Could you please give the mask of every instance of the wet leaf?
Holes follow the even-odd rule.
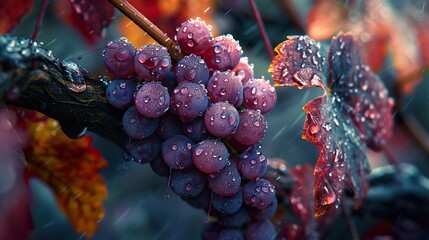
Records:
[[[33,0],[22,0],[12,1],[4,0],[0,0],[0,17],[1,15],[0,22],[0,34],[5,34],[11,31],[18,23],[22,17],[26,14],[31,11],[33,3]]]
[[[293,36],[275,48],[278,54],[274,59],[269,69],[277,86],[295,86],[302,88],[318,86],[324,90],[325,94],[307,103],[303,109],[307,113],[303,129],[303,138],[316,145],[319,151],[318,159],[314,170],[315,180],[312,193],[315,197],[315,216],[323,215],[328,209],[339,206],[345,185],[354,193],[355,207],[360,205],[368,189],[368,176],[370,169],[366,155],[367,147],[377,150],[381,149],[392,134],[392,119],[391,114],[393,103],[380,79],[364,64],[351,34],[339,33],[332,41],[327,61],[326,56],[320,49],[318,43],[306,36]]]
[[[416,77],[414,73],[425,67],[429,64],[427,50],[427,42],[429,27],[427,23],[429,19],[429,15],[424,6],[418,6],[423,2],[401,2],[395,1],[373,0],[365,1],[360,3],[354,2],[335,0],[327,0],[325,1],[315,1],[315,5],[309,10],[307,24],[309,36],[317,40],[324,40],[328,39],[336,34],[340,31],[350,31],[358,38],[364,60],[374,71],[379,71],[387,64],[389,55],[392,55],[394,70],[395,68],[398,81],[407,81],[400,84],[401,90],[405,93],[410,94],[421,79],[421,74]],[[411,80],[408,76],[413,75]]]
[[[156,0],[129,0],[128,2],[132,4],[135,8],[149,19],[153,23],[157,26],[171,38],[173,39],[177,27],[179,27],[181,23],[191,18],[199,17],[207,22],[207,24],[214,24],[213,14],[214,10],[210,9],[215,7],[212,0],[166,0],[162,1]],[[119,23],[119,31],[121,31],[123,35],[138,48],[145,44],[150,44],[154,43],[154,40],[129,19],[124,16]]]
[[[29,170],[34,175],[42,180],[52,189],[61,208],[69,218],[76,232],[85,234],[87,237],[91,237],[98,227],[98,223],[104,216],[103,201],[107,196],[107,190],[103,179],[99,172],[99,170],[107,166],[107,162],[102,158],[97,150],[92,147],[90,138],[86,136],[81,139],[75,140],[69,139],[66,135],[61,132],[58,122],[51,119],[45,121],[35,122],[28,125],[28,132],[31,137],[31,145],[25,149],[25,154]]]

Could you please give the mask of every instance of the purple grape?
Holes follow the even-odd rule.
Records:
[[[141,115],[137,110],[135,106],[131,106],[124,114],[122,120],[122,125],[124,130],[129,137],[136,139],[142,139],[146,138],[150,136],[155,132],[157,127],[159,123],[159,119],[147,118]]]
[[[167,165],[174,169],[180,170],[188,167],[192,165],[192,153],[191,151],[194,144],[191,140],[186,137],[182,135],[174,135],[174,136],[166,140],[162,144],[162,155],[164,160]]]
[[[208,98],[205,90],[203,86],[201,85],[189,82],[181,82],[178,86],[173,92],[171,99],[171,107],[173,112],[179,115],[183,122],[189,122],[198,117],[202,116],[207,108],[208,104]]]
[[[209,187],[219,196],[232,196],[236,194],[240,189],[241,181],[241,177],[235,165],[233,164],[228,164],[221,170],[217,173],[210,174],[208,178]]]
[[[242,53],[243,52],[238,42],[229,33],[228,35],[217,36],[211,43],[211,45],[204,51],[204,55],[203,57],[209,67],[214,70],[221,70],[219,71],[231,70],[238,64]]]
[[[175,39],[180,47],[181,51],[187,54],[192,54],[201,55],[208,46],[210,46],[210,42],[212,38],[211,30],[211,26],[208,26],[204,21],[199,18],[194,19],[190,19],[185,22],[183,22],[176,32]]]
[[[237,229],[227,228],[219,232],[219,234],[216,239],[217,240],[244,240],[244,237],[241,231],[240,231]]]
[[[143,164],[153,161],[161,152],[161,140],[157,136],[153,135],[149,137],[141,140],[133,141],[125,146],[124,151],[124,159],[127,161],[134,161]]]
[[[239,171],[244,178],[248,180],[254,181],[258,178],[262,177],[265,173],[267,165],[267,161],[265,156],[258,151],[258,146],[254,145],[246,151],[241,154],[240,157],[237,162],[237,166]]]
[[[275,236],[276,232],[273,224],[269,220],[265,220],[263,221],[253,221],[246,224],[245,235],[246,240],[271,240],[275,238]]]
[[[164,114],[169,108],[170,102],[170,97],[167,88],[157,82],[149,82],[144,84],[143,84],[137,92],[135,96],[135,104],[138,111],[144,116],[150,118],[157,118]]]
[[[248,58],[246,57],[241,57],[239,62],[235,68],[231,71],[233,72],[239,77],[243,85],[244,86],[248,81],[254,77],[254,65],[248,63]]]
[[[170,183],[171,189],[172,187],[173,192],[184,199],[189,199],[195,197],[201,193],[204,189],[206,185],[206,175],[198,170],[194,167],[182,170],[173,170],[171,174]]]
[[[219,102],[213,104],[208,107],[205,113],[204,118],[204,123],[207,130],[213,135],[217,137],[225,137],[233,134],[237,128],[239,124],[239,116],[238,112],[235,107],[230,104],[226,102]]]
[[[237,212],[241,207],[243,202],[243,198],[241,190],[234,195],[232,196],[227,196],[223,197],[216,194],[213,194],[212,201],[212,205],[215,210],[218,211],[221,216],[224,216],[233,214]]]
[[[270,218],[274,215],[276,211],[278,206],[278,202],[276,198],[274,198],[273,202],[269,206],[268,208],[264,209],[260,209],[252,207],[248,207],[248,211],[252,219],[259,221],[265,220]]]
[[[227,102],[237,107],[241,105],[243,101],[243,87],[241,82],[239,78],[232,73],[230,70],[223,72],[215,71],[209,80],[207,84],[207,93],[211,102],[213,103],[220,102]]]
[[[192,150],[192,159],[196,167],[201,171],[208,174],[217,172],[224,168],[228,162],[229,154],[227,149],[225,145],[221,141],[214,139],[206,139],[195,146]]]
[[[162,81],[171,67],[171,58],[166,48],[163,46],[152,44],[142,46],[135,56],[134,65],[135,70],[139,78],[143,79],[147,81]]]
[[[269,207],[273,203],[275,196],[275,187],[268,181],[264,179],[260,179],[259,181],[251,181],[245,184],[243,188],[243,195],[244,201],[246,205],[260,209],[265,209]]]
[[[107,71],[112,74],[119,78],[128,78],[133,75],[135,70],[133,62],[137,51],[135,47],[130,43],[128,42],[126,38],[121,38],[117,41],[111,42],[107,45],[107,49],[103,51],[102,56],[103,54],[104,60],[104,64]]]
[[[194,83],[206,85],[209,78],[209,70],[204,60],[194,54],[190,54],[192,55],[186,56],[181,60],[180,60],[176,67],[175,73],[177,82],[189,81]]]
[[[191,121],[192,122],[183,123],[183,129],[184,135],[185,135],[193,141],[196,142],[200,142],[212,136],[208,131],[205,126],[203,117],[198,117]]]
[[[240,143],[246,145],[253,145],[257,143],[262,140],[265,134],[267,127],[267,123],[264,117],[259,110],[255,110],[249,109],[245,109],[239,113],[240,120],[239,125],[236,131],[232,136]]]
[[[246,223],[250,218],[247,208],[243,204],[242,206],[240,209],[240,210],[233,214],[225,216],[221,216],[219,217],[219,221],[223,226],[230,227],[240,227]]]
[[[270,84],[269,80],[265,80],[263,77],[258,79],[252,79],[245,84],[243,90],[244,101],[243,104],[248,109],[260,110],[262,114],[270,112],[274,107],[276,103],[277,99],[276,91],[274,86]]]
[[[178,86],[178,82],[177,81],[174,73],[170,71],[166,74],[165,78],[163,78],[161,82],[163,86],[167,87],[169,93],[170,95],[177,86]]]
[[[118,79],[119,80],[114,80],[109,83],[106,89],[106,97],[109,104],[118,109],[125,109],[132,105],[134,98],[134,93],[136,92],[137,88],[135,81]]]
[[[163,177],[167,177],[170,175],[171,169],[164,161],[162,157],[163,156],[159,156],[154,159],[154,160],[150,162],[150,165],[153,171],[158,175]]]
[[[166,112],[165,114],[161,116],[159,125],[156,133],[160,138],[164,140],[169,138],[177,134],[183,134],[182,129],[182,123],[179,117],[176,115],[169,112]],[[199,141],[194,141],[194,139],[190,138],[193,142],[197,142]]]
[[[210,204],[212,194],[212,190],[210,190],[207,186],[201,193],[194,197],[193,198],[185,199],[190,205],[196,208],[204,209],[207,210]]]

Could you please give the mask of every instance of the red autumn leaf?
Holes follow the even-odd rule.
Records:
[[[46,183],[52,189],[61,208],[69,218],[76,232],[85,234],[87,237],[91,237],[98,227],[98,223],[104,216],[103,201],[107,196],[107,190],[104,181],[99,172],[102,168],[106,167],[107,163],[100,155],[98,151],[92,147],[90,138],[85,136],[81,139],[75,140],[69,139],[65,134],[61,132],[58,122],[50,119],[45,121],[35,122],[28,125],[27,130],[31,137],[31,145],[25,149],[28,170],[34,175]]]
[[[346,2],[338,0],[327,0],[325,1],[316,1],[314,6],[309,10],[307,24],[309,36],[317,40],[325,40],[336,34],[340,31],[351,31],[354,35],[358,37],[364,61],[374,70],[377,71],[381,70],[386,63],[390,54],[392,55],[393,63],[401,89],[405,93],[411,93],[422,78],[421,74],[414,74],[429,64],[427,41],[428,37],[429,27],[427,23],[429,19],[428,13],[422,10],[418,2],[400,2],[393,4],[388,1],[370,0],[359,3]]]
[[[287,86],[296,86],[300,88],[319,87],[325,91],[324,95],[309,102],[304,106],[304,111],[307,113],[303,129],[303,138],[315,144],[319,151],[318,159],[314,170],[315,180],[313,191],[315,198],[315,216],[323,215],[328,209],[339,206],[345,186],[349,187],[354,194],[355,206],[359,206],[365,196],[368,189],[368,176],[370,169],[366,155],[367,146],[376,150],[383,147],[387,140],[392,134],[392,128],[393,124],[391,114],[393,102],[388,96],[383,84],[379,78],[364,64],[354,41],[350,34],[339,33],[332,41],[327,62],[318,44],[312,39],[306,36],[293,36],[276,47],[277,55],[272,62],[269,70],[272,74],[276,85]]]
[[[0,0],[0,34],[5,34],[11,31],[13,27],[15,27],[22,17],[27,13],[31,11],[33,3],[33,0],[20,0],[14,1],[4,0]]]

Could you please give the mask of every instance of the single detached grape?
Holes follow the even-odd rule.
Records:
[[[189,82],[181,82],[174,90],[171,96],[171,107],[174,113],[178,114],[182,121],[187,122],[191,121],[196,118],[202,116],[207,108],[208,104],[208,97],[203,85],[198,84]]]
[[[142,85],[135,95],[135,104],[138,111],[144,116],[150,118],[155,118],[159,117],[165,113],[169,109],[170,101],[170,97],[167,88],[162,85],[158,82],[150,82]]]
[[[134,94],[137,89],[137,86],[135,82],[136,81],[117,79],[119,80],[114,80],[109,83],[106,89],[106,97],[109,104],[118,109],[125,109],[129,107],[133,102],[134,98]]]
[[[229,197],[227,196],[223,197],[219,195],[215,194],[213,194],[212,203],[213,208],[217,211],[218,211],[221,216],[224,216],[233,214],[239,211],[241,207],[243,202],[243,198],[241,190],[234,195]]]
[[[244,201],[246,205],[260,209],[265,209],[269,207],[273,203],[275,196],[275,187],[268,181],[264,179],[260,179],[259,181],[251,181],[245,184],[243,188],[243,195]]]
[[[232,70],[239,62],[242,52],[241,46],[239,44],[232,36],[233,35],[228,34],[228,35],[217,36],[211,43],[211,45],[204,51],[204,55],[203,57],[209,67],[214,70],[218,70],[223,71],[228,70]]]
[[[240,189],[241,181],[241,177],[235,165],[230,163],[217,173],[210,174],[208,178],[209,187],[217,194],[220,196],[232,196],[236,194]]]
[[[276,232],[273,224],[269,220],[266,220],[262,221],[255,221],[249,222],[246,226],[245,232],[245,236],[246,240],[269,240],[274,239]]]
[[[178,116],[167,111],[164,115],[161,116],[159,125],[157,130],[156,133],[161,139],[167,139],[177,134],[183,134],[182,129],[182,123],[179,117]],[[200,142],[198,141],[193,140],[195,139],[190,138],[193,142]]]
[[[241,57],[239,62],[235,68],[231,71],[234,73],[241,79],[243,86],[251,79],[254,77],[254,65],[248,63],[248,58],[246,57]]]
[[[137,51],[135,47],[130,43],[128,42],[126,38],[121,38],[117,41],[114,41],[109,43],[106,50],[104,50],[102,54],[104,58],[104,64],[107,71],[112,74],[119,78],[128,78],[133,75],[135,70],[133,62]]]
[[[252,79],[245,84],[243,88],[244,100],[243,105],[249,109],[260,110],[262,114],[268,113],[273,109],[275,105],[277,100],[277,96],[276,91],[274,86],[270,84],[270,81],[263,78],[257,79]]]
[[[132,138],[136,139],[140,139],[147,138],[155,132],[157,128],[159,123],[159,119],[155,118],[147,118],[140,114],[137,110],[135,106],[131,106],[124,114],[122,120],[122,125],[126,134]]]
[[[208,107],[205,113],[204,118],[204,122],[205,126],[209,132],[215,136],[220,137],[224,137],[233,134],[237,128],[239,124],[239,116],[238,112],[235,107],[230,104],[226,102],[220,102],[212,104]]]
[[[228,70],[223,72],[215,71],[209,80],[207,84],[207,90],[210,101],[214,103],[224,101],[229,103],[237,107],[241,105],[243,101],[243,86],[239,78],[234,74]]]
[[[162,81],[171,67],[171,58],[166,48],[163,46],[152,44],[142,46],[135,56],[134,65],[135,70],[139,78],[143,79],[147,81]]]
[[[206,85],[209,78],[209,70],[207,65],[203,59],[193,54],[186,56],[180,60],[176,67],[175,73],[177,82],[189,81],[194,83]]]
[[[239,158],[237,162],[237,166],[239,171],[245,179],[249,180],[254,181],[258,178],[262,177],[265,173],[267,165],[267,160],[265,156],[258,151],[258,147],[254,144],[252,147],[242,153]]]
[[[176,31],[175,39],[180,47],[181,51],[187,54],[192,54],[201,55],[207,47],[209,47],[212,37],[211,30],[211,26],[208,26],[204,21],[199,18],[194,19],[190,19],[182,23],[180,27]]]
[[[130,143],[125,146],[124,151],[124,159],[127,161],[134,161],[142,164],[147,163],[152,161],[160,154],[161,150],[161,140],[157,136],[153,135],[149,137],[141,140],[137,140]]]
[[[208,138],[212,137],[212,135],[210,134],[205,126],[203,117],[198,117],[191,121],[192,122],[187,122],[183,123],[183,129],[184,135],[191,139],[192,141],[196,142],[200,142]]]
[[[246,145],[253,145],[257,143],[262,140],[265,135],[265,132],[267,128],[267,123],[260,111],[256,110],[249,109],[245,109],[239,113],[240,119],[239,125],[236,131],[232,136],[240,143]]]
[[[194,144],[191,140],[186,137],[182,135],[175,135],[162,143],[162,155],[164,160],[167,165],[174,169],[183,169],[188,167],[192,164],[192,160],[191,151]]]
[[[192,150],[192,159],[196,167],[201,171],[208,174],[217,172],[224,168],[228,162],[229,156],[228,151],[226,147],[221,141],[214,139],[206,139],[195,146]]]
[[[206,185],[206,175],[198,170],[194,167],[190,167],[192,168],[181,170],[173,170],[171,174],[170,185],[172,189],[176,194],[185,199],[189,199],[195,197],[201,193],[204,189]]]

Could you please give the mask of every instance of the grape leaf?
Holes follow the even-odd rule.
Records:
[[[128,2],[144,15],[152,22],[166,33],[171,38],[175,37],[176,27],[180,26],[181,23],[191,18],[199,17],[207,22],[207,24],[214,24],[213,14],[213,10],[209,10],[214,7],[212,0],[171,0],[167,1],[151,0],[129,0]],[[139,27],[125,16],[119,21],[119,31],[121,31],[122,35],[139,48],[142,45],[155,43],[154,41],[149,35],[142,33],[141,27]],[[212,32],[216,31],[212,28]]]
[[[343,189],[347,186],[353,191],[355,207],[360,205],[368,189],[368,176],[370,169],[366,155],[367,147],[377,150],[381,149],[392,134],[393,121],[391,115],[393,103],[380,79],[364,64],[351,34],[339,33],[332,41],[328,57],[320,50],[320,45],[307,36],[293,36],[276,47],[277,56],[273,60],[269,69],[277,86],[297,86],[298,88],[319,87],[325,91],[324,95],[309,102],[303,107],[306,114],[303,130],[303,138],[316,145],[319,151],[318,159],[314,170],[315,180],[312,193],[315,197],[315,216],[322,215],[331,208],[340,206]]]
[[[4,0],[0,0],[0,17],[1,15],[0,22],[0,34],[5,34],[11,31],[12,29],[20,20],[25,14],[31,11],[33,4],[33,0],[20,0],[14,1]]]
[[[107,196],[107,190],[103,178],[97,173],[103,168],[107,166],[107,162],[102,158],[97,150],[91,146],[91,139],[86,136],[81,139],[75,140],[69,139],[66,135],[61,132],[59,124],[55,120],[49,119],[48,120],[29,124],[27,129],[31,137],[31,145],[25,149],[25,154],[28,165],[27,166],[32,173],[51,187],[61,208],[72,222],[76,232],[85,234],[87,237],[91,237],[98,227],[98,223],[104,216],[103,201]]]
[[[345,2],[338,0],[326,0],[324,1],[316,1],[314,6],[309,10],[307,24],[309,36],[317,40],[326,40],[340,31],[351,31],[358,37],[363,57],[372,69],[376,71],[381,70],[386,63],[389,53],[393,58],[393,65],[397,75],[397,79],[401,82],[401,91],[408,94],[412,92],[421,79],[421,74],[414,74],[429,64],[427,40],[429,29],[429,16],[424,6],[419,6],[420,2],[407,2],[371,0],[366,1],[361,4]]]

